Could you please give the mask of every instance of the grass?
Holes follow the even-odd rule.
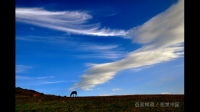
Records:
[[[24,112],[22,111],[31,112],[82,112],[110,112],[114,111],[121,112],[121,111],[126,112],[134,111],[135,112],[140,112],[144,111],[153,112],[160,112],[164,111],[177,112],[184,112],[184,95],[132,95],[112,96],[107,96],[87,97],[64,97],[52,95],[45,95],[33,97],[22,97],[18,94],[15,98],[15,110],[18,112]],[[179,107],[159,107],[161,106],[156,107],[156,106],[157,101],[160,105],[160,102],[179,102]],[[136,107],[135,104],[137,102],[154,102],[154,107]],[[39,103],[38,100],[42,100]]]
[[[164,95],[160,96],[151,96],[153,97],[145,96],[137,96],[132,95],[128,96],[117,96],[97,97],[77,97],[73,98],[67,97],[66,98],[62,97],[56,97],[58,96],[52,97],[45,96],[41,97],[25,98],[19,99],[21,98],[16,99],[16,103],[15,108],[16,111],[40,111],[38,112],[52,111],[57,112],[55,111],[61,112],[61,111],[65,112],[69,112],[74,111],[74,112],[95,111],[142,111],[158,111],[158,112],[162,111],[166,111],[183,112],[184,110],[184,101],[183,96],[172,96],[174,95],[168,96]],[[179,107],[157,107],[155,106],[157,102],[160,104],[160,102],[179,102]],[[135,102],[154,102],[154,107],[135,107]],[[38,100],[42,100],[39,103]]]

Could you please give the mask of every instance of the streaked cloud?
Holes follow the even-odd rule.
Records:
[[[47,84],[56,83],[65,82],[67,81],[55,81],[53,82],[45,82],[42,84]]]
[[[97,45],[86,43],[82,44],[81,43],[80,49],[87,50],[108,50],[113,49],[118,47],[120,45]]]
[[[88,53],[86,53],[81,55],[77,55],[77,57],[82,58],[95,58],[112,59],[117,59],[125,57],[126,53],[127,52],[124,52],[122,48],[119,48],[120,45],[99,45],[91,43],[79,43],[81,42],[71,40],[70,37],[47,37],[35,36],[31,36],[21,37],[17,36],[16,39],[17,40],[29,41],[36,42],[43,42],[53,44],[57,44],[70,47],[73,47],[73,51],[83,51]],[[69,50],[68,48],[67,50]]]
[[[17,22],[21,22],[30,24],[46,28],[54,29],[55,30],[67,32],[68,34],[72,33],[79,34],[87,35],[104,36],[121,36],[126,34],[127,33],[123,30],[118,30],[106,28],[100,28],[100,23],[89,24],[88,21],[93,18],[92,16],[87,13],[89,12],[79,11],[51,11],[45,10],[41,8],[16,8],[15,10],[16,20]]]
[[[21,65],[16,65],[15,68],[15,73],[22,73],[26,71],[27,69],[32,68],[31,66]]]
[[[123,51],[107,50],[103,50],[105,51],[93,51],[92,53],[88,54],[84,54],[80,56],[77,57],[84,58],[94,58],[109,59],[117,59],[125,57],[125,52]]]
[[[108,94],[101,94],[103,95],[98,95],[101,96],[111,96]]]
[[[126,52],[121,49],[123,48],[119,48],[119,45],[99,45],[87,43],[83,43],[83,44],[78,45],[78,49],[82,51],[89,52],[91,53],[81,55],[81,56],[78,57],[83,58],[96,58],[111,59],[117,59],[125,57],[126,53],[127,54]]]
[[[171,94],[167,92],[163,92],[165,93],[160,93],[163,94]]]
[[[17,80],[28,80],[33,79],[33,77],[21,76],[16,75],[15,78]]]
[[[85,74],[81,76],[81,81],[73,85],[69,90],[79,87],[79,89],[84,90],[92,90],[91,88],[95,87],[97,85],[106,83],[114,77],[118,71],[124,70],[132,68],[136,68],[146,66],[152,66],[156,64],[161,63],[168,61],[170,61],[183,56],[184,52],[184,48],[179,45],[184,42],[184,4],[183,0],[180,0],[177,4],[173,5],[163,13],[159,14],[151,19],[147,22],[142,25],[142,26],[129,30],[129,33],[123,38],[128,38],[133,39],[133,41],[138,43],[145,44],[141,48],[135,51],[131,52],[123,59],[115,62],[109,63],[98,64],[93,66],[87,70]]]
[[[78,44],[78,42],[73,41],[68,38],[70,37],[55,36],[47,36],[49,37],[41,36],[16,36],[15,39],[18,40],[28,41],[35,42],[41,42],[53,44],[65,45],[70,46],[74,46]]]
[[[117,89],[112,89],[113,91],[122,90],[124,89],[115,88]]]
[[[31,80],[39,79],[43,79],[52,78],[56,78],[54,76],[50,76],[42,77],[35,77],[21,76],[17,75],[14,77],[18,80],[26,80],[33,79]]]
[[[47,81],[51,78],[56,78],[53,76],[39,77],[34,77],[22,76],[16,75],[15,78],[17,80],[27,80],[29,81],[25,83],[27,84],[23,83],[26,85],[37,85],[52,84],[60,83],[73,82],[79,82],[76,80],[62,81]],[[41,80],[42,79],[44,80]]]
[[[51,84],[60,83],[67,82],[69,81],[51,81],[53,82],[47,81],[40,81],[42,82],[37,82],[36,84],[36,82],[28,84],[31,85],[38,85]]]
[[[95,65],[87,70],[85,74],[81,76],[81,81],[73,86],[73,88],[80,86],[81,86],[80,89],[85,90],[91,90],[88,88],[91,88],[98,84],[103,84],[107,82],[108,80],[112,79],[117,72],[123,70],[136,67],[135,68],[148,65],[151,65],[163,62],[170,61],[173,59],[180,57],[180,53],[174,53],[176,52],[184,49],[181,47],[176,47],[174,48],[168,48],[161,50],[147,51],[143,51],[137,52],[130,54],[125,58],[119,61],[114,62]]]
[[[184,0],[179,0],[179,2],[178,3],[173,5],[168,9],[164,12],[159,14],[148,21],[141,26],[135,27],[132,29],[128,31],[127,35],[124,36],[124,38],[128,38],[133,40],[133,42],[142,44],[146,44],[145,46],[140,49],[146,50],[151,49],[155,49],[164,48],[170,46],[177,46],[184,42]]]
[[[109,94],[104,94],[98,96],[111,96],[112,94],[116,94],[114,93],[107,93]]]
[[[50,78],[54,78],[54,76],[48,76],[46,77],[38,77],[35,79],[45,79]]]
[[[76,49],[78,50],[86,52],[87,53],[77,56],[80,58],[92,58],[107,59],[115,60],[117,59],[124,58],[126,56],[127,52],[126,52],[121,49],[116,45],[97,45],[91,44],[86,46],[84,45],[77,45],[80,46]]]

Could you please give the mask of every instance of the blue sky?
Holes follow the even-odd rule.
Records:
[[[45,94],[51,94],[65,96],[69,96],[72,90],[76,90],[79,96],[99,96],[118,95],[141,94],[184,94],[184,0],[151,0],[113,1],[61,1],[47,1],[35,0],[31,1],[16,0],[15,7],[15,82],[15,86],[25,88],[32,89]]]

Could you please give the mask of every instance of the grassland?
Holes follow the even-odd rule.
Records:
[[[121,112],[128,112],[132,111],[137,112],[161,112],[165,111],[176,112],[184,112],[184,95],[131,95],[111,96],[107,96],[85,97],[64,97],[52,95],[42,95],[31,97],[30,98],[30,94],[34,94],[32,90],[30,93],[30,91],[22,89],[16,88],[15,101],[15,110],[18,112],[28,111],[33,112],[33,111],[38,112],[91,112],[110,112],[114,111]],[[136,107],[136,102],[154,102],[154,106],[152,107]],[[161,107],[160,104],[162,102],[179,102],[179,107],[172,106],[166,107]],[[155,105],[158,103],[160,105]]]

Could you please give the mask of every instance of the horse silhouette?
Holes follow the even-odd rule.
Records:
[[[74,93],[77,97],[77,92],[76,91],[72,91],[70,95],[70,98],[73,94],[74,97]]]

